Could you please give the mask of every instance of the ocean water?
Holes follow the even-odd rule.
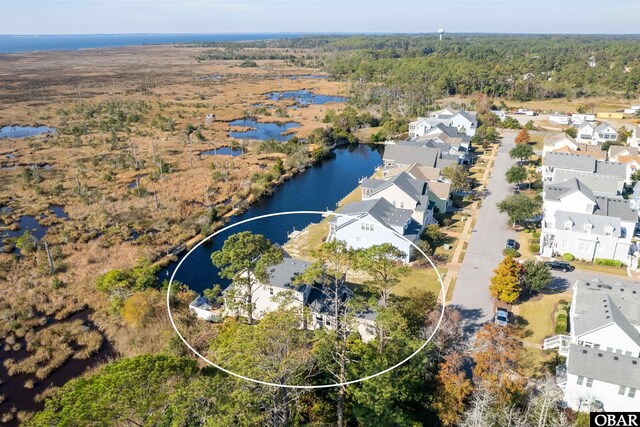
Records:
[[[0,35],[0,53],[10,53],[46,50],[72,50],[152,44],[166,44],[200,42],[220,42],[275,39],[296,38],[303,35],[298,33],[273,33],[219,34],[183,34],[107,34],[85,35]]]

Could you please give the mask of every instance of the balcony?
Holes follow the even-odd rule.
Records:
[[[556,367],[555,381],[557,385],[563,389],[565,388],[567,381],[567,368],[566,364],[561,364]]]
[[[558,335],[545,339],[543,343],[543,350],[558,348],[558,354],[565,357],[568,355],[570,343],[570,337],[566,335]]]

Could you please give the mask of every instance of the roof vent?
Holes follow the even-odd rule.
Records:
[[[607,315],[606,318],[609,319],[610,317],[611,316]]]
[[[598,353],[598,357],[603,357],[603,354],[602,353]]]
[[[619,360],[618,356],[614,356],[614,360]]]
[[[582,350],[583,354],[587,354],[587,350],[585,349]]]
[[[632,364],[637,365],[637,361],[635,359],[634,361],[633,359]]]

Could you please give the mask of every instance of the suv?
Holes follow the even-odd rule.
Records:
[[[498,308],[496,309],[495,320],[494,318],[495,323],[501,326],[507,326],[509,321],[509,313],[507,309],[503,308]]]
[[[554,260],[552,261],[547,261],[546,264],[551,270],[559,270],[564,272],[568,272],[573,270],[574,268],[569,262],[563,261]]]
[[[506,248],[508,249],[512,249],[517,250],[517,246],[518,246],[517,242],[513,239],[508,239],[506,244]]]

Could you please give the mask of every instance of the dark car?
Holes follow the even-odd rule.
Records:
[[[513,239],[508,239],[506,244],[506,248],[508,249],[512,249],[517,250],[517,246],[518,246],[517,242]]]
[[[553,260],[555,261],[550,261],[546,262],[546,265],[552,270],[557,270],[561,271],[566,272],[572,271],[574,268],[569,262],[561,261]]]
[[[508,325],[509,321],[509,313],[507,309],[501,308],[497,308],[496,310],[495,319],[495,323],[501,326],[505,326]]]

